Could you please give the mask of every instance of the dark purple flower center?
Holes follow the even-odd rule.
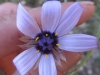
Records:
[[[36,49],[42,53],[43,54],[48,54],[52,52],[52,47],[53,49],[56,45],[57,47],[58,42],[58,38],[56,34],[57,33],[52,33],[45,31],[46,32],[39,33],[36,37],[36,41],[38,41],[38,46],[37,44]]]

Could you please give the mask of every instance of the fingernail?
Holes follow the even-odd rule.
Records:
[[[79,1],[80,4],[92,5],[94,5],[94,2],[90,1]]]

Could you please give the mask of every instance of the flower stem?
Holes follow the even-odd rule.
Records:
[[[73,71],[68,75],[74,75],[84,64],[90,57],[93,51],[89,51],[86,56],[82,61],[77,67],[77,68]]]
[[[73,75],[83,66],[90,57],[93,52],[93,50],[92,50],[88,52],[86,56],[82,61],[82,62],[76,67],[77,68],[68,75]],[[99,39],[100,37],[100,24],[99,27],[96,37]]]
[[[97,35],[98,40],[100,37],[100,24],[99,27],[96,37]]]

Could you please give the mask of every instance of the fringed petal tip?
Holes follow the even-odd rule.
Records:
[[[95,37],[90,35],[82,34],[71,34],[73,35],[69,35],[63,36],[59,38],[59,42],[61,46],[59,46],[59,48],[67,51],[78,52],[83,52],[95,49],[99,46],[97,45],[98,43],[98,39]]]

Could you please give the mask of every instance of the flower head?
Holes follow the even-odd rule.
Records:
[[[21,75],[25,75],[30,69],[35,66],[38,60],[38,64],[39,63],[37,67],[39,66],[39,75],[57,75],[56,64],[56,63],[60,64],[60,59],[66,61],[66,59],[64,56],[62,51],[64,50],[67,51],[76,52],[80,52],[89,51],[89,50],[97,48],[97,39],[96,37],[84,34],[78,34],[66,35],[69,31],[73,29],[77,23],[81,15],[83,10],[82,6],[77,2],[73,4],[62,14],[61,13],[61,3],[58,1],[47,1],[49,2],[45,2],[42,7],[41,18],[41,26],[38,25],[34,18],[32,18],[29,14],[21,5],[21,4],[18,5],[17,16],[17,26],[20,31],[27,36],[31,37],[31,41],[30,45],[32,45],[32,47],[24,51],[16,57],[13,61],[14,63]]]

